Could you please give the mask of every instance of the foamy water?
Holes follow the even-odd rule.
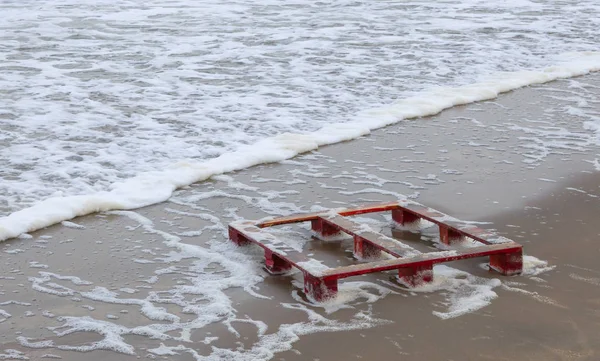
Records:
[[[342,1],[327,2],[222,2],[194,4],[181,1],[114,2],[88,1],[3,2],[0,6],[0,92],[3,100],[0,104],[0,214],[7,215],[38,204],[37,208],[0,220],[0,240],[96,210],[135,208],[167,199],[175,188],[217,174],[263,162],[282,160],[324,144],[355,138],[376,128],[407,118],[435,113],[450,106],[495,97],[499,92],[599,69],[600,57],[595,53],[600,23],[596,1],[578,1],[544,4],[529,1],[437,3],[415,1],[403,4]],[[597,121],[585,125],[591,133],[598,129]],[[49,200],[45,205],[38,203],[50,197],[75,197]]]

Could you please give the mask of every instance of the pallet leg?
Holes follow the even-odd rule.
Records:
[[[399,277],[402,282],[411,287],[415,287],[423,284],[433,282],[433,265],[431,264],[429,265],[424,265],[415,267],[399,268]]]
[[[523,258],[522,249],[517,250],[519,251],[509,253],[490,255],[490,268],[506,276],[521,274],[523,270]]]
[[[320,235],[320,236],[325,237],[336,235],[340,232],[339,228],[333,226],[326,222],[322,219],[311,220],[311,226],[312,230]]]
[[[239,246],[242,246],[251,243],[248,239],[237,230],[229,225],[228,232],[229,230],[229,236],[230,240]]]
[[[274,274],[280,274],[284,273],[288,271],[292,268],[292,265],[284,259],[278,256],[278,255],[267,249],[265,249],[265,267],[269,273]]]
[[[401,209],[393,209],[392,212],[392,219],[397,223],[403,226],[413,223],[414,223],[420,220],[420,217],[412,213],[405,211]]]
[[[370,243],[366,241],[360,236],[354,236],[354,256],[359,259],[365,259],[378,257],[381,254],[381,250],[375,247]]]
[[[313,276],[305,272],[304,275],[304,290],[307,295],[315,301],[320,302],[328,299],[333,297],[337,294],[338,288],[337,279],[327,279]]]
[[[447,226],[440,225],[439,227],[440,235],[441,242],[447,245],[451,245],[451,244],[459,242],[462,238],[462,234],[446,227]]]

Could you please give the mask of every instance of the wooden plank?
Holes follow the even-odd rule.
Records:
[[[441,212],[417,203],[411,203],[398,207],[404,210],[415,214],[421,218],[425,219],[436,224],[444,224],[447,222],[444,220],[453,220],[453,218]]]
[[[403,268],[408,267],[417,267],[469,258],[473,258],[497,254],[516,252],[522,249],[522,246],[513,242],[504,244],[482,246],[458,250],[426,253],[410,258],[400,258],[375,262],[346,266],[328,270],[322,273],[322,277],[334,277],[338,279],[359,275]]]
[[[335,216],[319,217],[324,221],[332,225],[353,236],[359,236],[379,249],[395,257],[411,257],[421,254],[421,252],[395,239],[376,232],[370,229],[369,227],[339,215],[333,215]]]
[[[351,216],[368,213],[381,212],[388,211],[399,208],[399,203],[395,201],[393,202],[388,202],[362,206],[354,208],[350,208],[337,213],[342,216]]]
[[[276,218],[256,224],[257,227],[262,228],[292,223],[296,223],[315,220],[320,216],[331,212],[330,210],[328,211],[324,211],[304,214],[281,217]],[[367,213],[380,212],[395,209],[399,207],[398,202],[385,202],[387,203],[382,203],[362,206],[344,209],[335,212],[343,216],[349,216]]]
[[[296,250],[277,237],[261,229],[254,225],[254,222],[249,221],[245,222],[232,223],[230,226],[236,229],[236,230],[250,241],[258,245],[264,249],[268,249],[285,260],[295,265],[301,262],[308,262],[312,260],[301,252]]]
[[[510,243],[513,241],[505,237],[497,235],[496,233],[489,231],[467,223],[462,222],[448,215],[441,212],[417,203],[413,203],[397,207],[410,212],[439,226],[444,226],[453,231],[487,245],[495,244]]]

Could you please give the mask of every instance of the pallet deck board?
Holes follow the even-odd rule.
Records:
[[[292,264],[297,265],[303,262],[306,262],[312,259],[303,253],[295,249],[280,239],[269,233],[265,232],[256,226],[251,222],[245,222],[243,223],[236,223],[230,226],[236,227],[249,241],[258,245],[264,249],[268,249],[282,258],[289,260]]]
[[[497,245],[475,247],[458,250],[453,250],[425,253],[409,258],[399,258],[393,259],[333,268],[320,274],[324,277],[336,277],[345,278],[345,277],[391,270],[418,265],[422,263],[433,264],[448,262],[469,258],[474,258],[502,253],[508,250],[518,250],[521,246],[514,244],[501,244]]]
[[[376,247],[384,252],[396,257],[407,257],[419,255],[423,253],[406,244],[395,239],[374,231],[369,227],[354,221],[346,217],[339,215],[333,215],[335,216],[320,217],[325,221],[340,228],[344,232],[353,236],[357,236],[361,237],[372,244]]]
[[[280,225],[316,220],[318,217],[332,211],[330,210],[327,211],[315,212],[304,214],[280,217],[257,223],[257,227],[261,228],[265,228]],[[399,202],[385,202],[372,205],[341,209],[336,211],[337,214],[344,216],[350,216],[368,213],[380,212],[397,208]]]

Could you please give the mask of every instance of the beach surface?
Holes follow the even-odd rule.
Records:
[[[1,243],[0,276],[0,359],[124,360],[141,358],[179,360],[339,360],[346,359],[460,360],[598,360],[600,352],[600,277],[597,217],[600,213],[600,150],[597,133],[585,123],[600,116],[600,75],[594,74],[521,89],[488,101],[455,107],[431,117],[403,121],[356,140],[329,146],[283,162],[263,165],[220,176],[179,190],[166,202],[131,211],[115,211],[82,217]],[[412,290],[401,286],[392,271],[344,280],[337,298],[319,305],[309,301],[303,293],[301,273],[270,277],[262,268],[263,255],[257,247],[238,248],[227,239],[227,226],[231,221],[283,215],[409,198],[461,219],[495,231],[522,244],[527,255],[524,275],[506,278],[485,268],[486,258],[460,261],[436,267],[434,284]],[[328,266],[353,264],[351,240],[313,241],[306,225],[274,228],[275,235],[285,237]],[[415,232],[392,229],[389,214],[356,217],[360,221],[427,252],[441,248],[435,226]]]

